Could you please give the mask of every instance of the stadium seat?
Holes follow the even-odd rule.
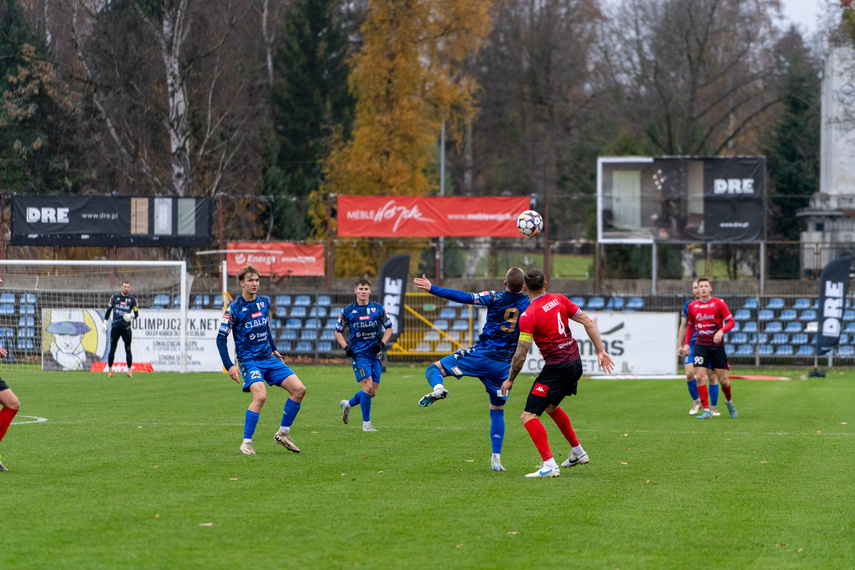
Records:
[[[285,329],[291,329],[296,330],[302,328],[302,319],[290,318],[286,320]]]
[[[745,309],[740,309],[735,312],[733,316],[736,321],[743,321],[751,319],[751,314],[749,310]]]
[[[748,344],[764,344],[768,343],[768,335],[765,333],[759,333],[751,336]]]
[[[816,310],[809,309],[802,312],[799,318],[800,321],[811,321],[816,320],[817,316]]]
[[[36,295],[32,293],[23,293],[25,294],[21,294],[21,303],[34,304],[36,303]]]
[[[730,334],[729,337],[730,342],[737,345],[746,344],[748,341],[748,335],[745,333],[737,333],[735,334]]]
[[[844,321],[851,321],[855,320],[855,311],[851,310],[846,310],[843,312],[842,319]]]
[[[803,331],[803,326],[801,322],[795,321],[791,321],[787,323],[786,322],[786,326],[783,332],[792,334],[795,333],[799,333]]]
[[[605,301],[603,297],[594,297],[590,299],[589,298],[586,309],[590,310],[602,310],[605,306]]]
[[[446,341],[441,341],[436,344],[434,352],[452,353],[452,346],[450,342]]]
[[[322,324],[320,319],[314,318],[310,318],[305,321],[303,326],[307,329],[320,329]]]
[[[449,307],[455,308],[459,308],[464,306],[465,305],[461,303],[456,301],[449,300],[446,306]]]
[[[31,305],[27,304],[29,305],[22,305],[20,309],[20,314],[25,315],[34,315],[36,311],[35,309],[35,305]]]
[[[8,293],[2,293],[4,294],[0,294],[0,304],[13,304],[16,302],[16,298],[14,294]]]
[[[759,302],[757,298],[753,297],[748,297],[750,298],[747,298],[743,307],[745,309],[753,310],[758,308],[759,306]]]
[[[735,351],[735,345],[731,344],[726,344],[725,347],[725,352],[728,354],[733,354]]]
[[[839,343],[840,345],[849,344],[849,335],[846,333],[841,333],[839,339]]]
[[[26,326],[31,327],[35,327],[35,318],[31,316],[22,316],[19,320],[18,327],[24,327]]]
[[[295,306],[303,306],[307,307],[311,305],[311,298],[307,295],[300,295],[295,298],[294,303]]]
[[[784,333],[777,333],[773,335],[773,336],[770,344],[774,345],[787,344],[789,341],[789,336]]]
[[[156,295],[152,304],[159,307],[163,308],[169,305],[169,295],[159,294],[161,295]]]
[[[797,316],[797,312],[792,309],[786,309],[781,312],[779,319],[783,321],[789,321],[796,320]]]
[[[321,333],[319,339],[319,340],[324,341],[335,341],[335,334],[333,330],[324,329]]]
[[[18,338],[35,338],[35,329],[31,327],[23,327],[18,329]]]
[[[572,297],[571,296],[570,301],[580,308],[584,308],[585,303],[585,299],[582,297],[575,296],[577,297]]]
[[[146,310],[154,310],[156,311],[165,309],[165,306],[157,305],[153,305],[147,308],[149,309]]]
[[[795,354],[799,356],[813,356],[815,351],[815,347],[813,345],[803,344],[798,346],[798,348]]]
[[[301,341],[296,344],[295,352],[313,352],[313,346],[311,342],[305,341]]]
[[[639,310],[644,308],[644,299],[640,297],[631,297],[627,302],[625,309]]]
[[[439,319],[453,320],[457,318],[457,310],[449,307],[444,307],[440,312],[438,316]]]
[[[425,333],[424,337],[424,341],[435,342],[440,340],[440,335],[438,331],[434,330],[430,330]]]
[[[295,306],[290,309],[289,317],[294,318],[304,318],[308,316],[308,311],[306,306]]]
[[[269,327],[274,330],[278,330],[282,328],[283,328],[283,324],[284,324],[282,319],[275,318],[271,318],[269,322]]]
[[[774,347],[770,345],[766,344],[762,344],[757,347],[758,353],[762,356],[769,356],[774,354]]]
[[[335,343],[321,341],[317,343],[317,351],[320,353],[329,353],[333,352],[333,344]]]
[[[324,318],[327,317],[327,311],[326,307],[320,306],[315,306],[310,309],[309,316],[312,317],[320,317]]]
[[[198,294],[194,296],[193,301],[191,307],[195,309],[201,309],[206,308],[210,306],[210,296],[206,294]]]
[[[175,310],[176,309],[180,308],[181,304],[181,297],[180,295],[176,295],[173,301],[172,306]]]
[[[8,327],[4,328],[0,328],[0,337],[5,338],[14,338],[15,336],[15,329],[13,328]]]
[[[456,331],[465,331],[469,329],[469,322],[470,321],[466,320],[459,319],[454,321],[452,325],[451,330]]]
[[[438,319],[433,322],[433,327],[436,329],[441,330],[443,331],[448,330],[449,326],[448,321],[444,319]]]
[[[318,336],[317,329],[303,329],[300,334],[299,341],[309,341],[314,342]]]
[[[623,309],[625,305],[625,301],[623,297],[610,297],[606,305],[606,309],[619,310]]]
[[[842,332],[850,334],[855,334],[855,322],[850,322],[846,324],[847,325],[843,328]]]
[[[805,324],[805,328],[804,331],[809,333],[813,333],[817,332],[818,328],[818,324],[817,321],[810,321]],[[855,332],[855,331],[851,331],[851,332]]]
[[[292,328],[286,328],[282,329],[279,335],[279,340],[288,341],[292,341],[297,340],[298,336],[297,330]]]
[[[432,352],[431,345],[429,342],[419,342],[412,351],[416,352]]]
[[[317,305],[323,307],[330,307],[331,305],[331,300],[330,296],[324,295],[319,295],[317,299]]]
[[[780,333],[783,329],[782,323],[778,321],[769,321],[764,328],[764,332],[769,333]]]
[[[290,295],[277,295],[273,304],[277,307],[286,307],[291,305],[292,300]]]
[[[327,318],[325,322],[324,329],[335,329],[335,328],[337,324],[337,318]]]
[[[779,310],[784,308],[785,304],[783,298],[770,298],[766,306],[766,309],[773,310]]]
[[[741,328],[740,322],[739,321],[735,321],[734,323],[734,327],[731,329],[730,333],[736,333],[740,332]]]
[[[328,315],[337,319],[338,317],[344,309],[344,307],[342,306],[333,306],[328,308]]]
[[[838,346],[836,350],[838,356],[846,357],[850,357],[855,356],[855,347],[849,345],[844,346]]]
[[[758,320],[763,321],[768,320],[772,320],[774,319],[774,315],[773,311],[766,309],[758,311]]]
[[[806,309],[811,308],[811,301],[806,298],[797,298],[793,304],[792,308],[796,310],[802,310]]]
[[[793,355],[793,346],[789,344],[782,344],[776,347],[775,356],[786,356]]]
[[[0,315],[14,315],[15,313],[15,306],[10,304],[2,304],[4,305],[0,305]]]
[[[278,352],[283,353],[287,353],[292,352],[292,343],[289,341],[281,341],[277,343]]]
[[[757,323],[753,321],[745,322],[742,326],[742,332],[751,333],[756,333],[758,330]]]
[[[744,345],[739,345],[733,355],[736,356],[753,356],[755,351],[754,346],[747,344],[742,344]]]
[[[31,339],[19,339],[17,342],[17,348],[20,350],[34,350],[34,341]]]

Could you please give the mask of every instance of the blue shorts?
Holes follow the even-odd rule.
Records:
[[[250,392],[250,385],[257,382],[266,381],[269,386],[280,386],[285,379],[294,374],[293,370],[283,363],[277,358],[271,356],[270,358],[259,361],[254,361],[240,362],[240,367],[241,373],[244,379],[243,392]]]
[[[351,363],[356,379],[360,382],[365,379],[371,377],[373,382],[379,384],[382,371],[382,365],[381,360],[374,355],[369,356],[363,355],[357,355],[351,359]]]
[[[491,405],[498,406],[505,406],[507,399],[499,396],[502,384],[508,377],[510,369],[510,363],[503,363],[482,355],[473,348],[468,348],[445,357],[440,360],[440,364],[445,372],[458,378],[465,376],[478,377],[483,384],[490,398]]]
[[[687,365],[692,365],[693,363],[693,359],[695,347],[694,343],[690,343],[689,346],[690,348],[689,355],[684,356],[684,366]]]

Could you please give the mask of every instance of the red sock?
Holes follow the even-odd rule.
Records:
[[[708,388],[706,384],[698,386],[698,391],[701,401],[703,409],[709,409],[709,401]]]
[[[580,445],[579,441],[573,429],[569,418],[563,410],[558,406],[551,416],[554,421],[572,447],[575,447]]]
[[[0,440],[1,442],[12,420],[17,413],[18,409],[3,407],[0,411]]]
[[[547,433],[539,418],[535,417],[527,422],[525,426],[533,442],[541,455],[543,461],[547,461],[553,457],[548,442]]]
[[[724,394],[727,401],[731,401],[731,385],[729,384],[727,385],[721,384],[721,389]]]

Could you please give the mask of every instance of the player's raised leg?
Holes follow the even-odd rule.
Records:
[[[286,365],[282,364],[280,366],[287,370],[288,376],[278,385],[289,392],[289,397],[286,401],[283,411],[283,415],[280,428],[274,436],[274,441],[292,452],[299,453],[300,449],[295,444],[290,436],[290,429],[301,407],[301,403],[306,392],[306,388],[295,374]]]
[[[443,368],[439,360],[428,367],[425,372],[426,381],[432,386],[432,391],[424,396],[419,401],[419,406],[424,407],[429,406],[436,401],[444,399],[448,396],[449,392],[443,385],[443,377],[447,375],[446,371]]]

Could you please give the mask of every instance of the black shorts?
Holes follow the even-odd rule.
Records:
[[[0,380],[0,391],[8,390],[9,388],[7,384],[1,379]]]
[[[720,345],[706,345],[696,344],[694,354],[693,361],[694,367],[709,368],[714,370],[723,369],[729,369],[727,358],[724,346]]]
[[[131,344],[132,338],[132,329],[129,327],[113,327],[111,331],[111,344],[118,345],[118,340],[120,337],[123,341],[126,347]]]
[[[525,411],[539,416],[551,405],[559,405],[563,398],[577,393],[577,385],[583,370],[581,360],[577,360],[570,363],[560,364],[547,364],[535,380],[526,402]]]

